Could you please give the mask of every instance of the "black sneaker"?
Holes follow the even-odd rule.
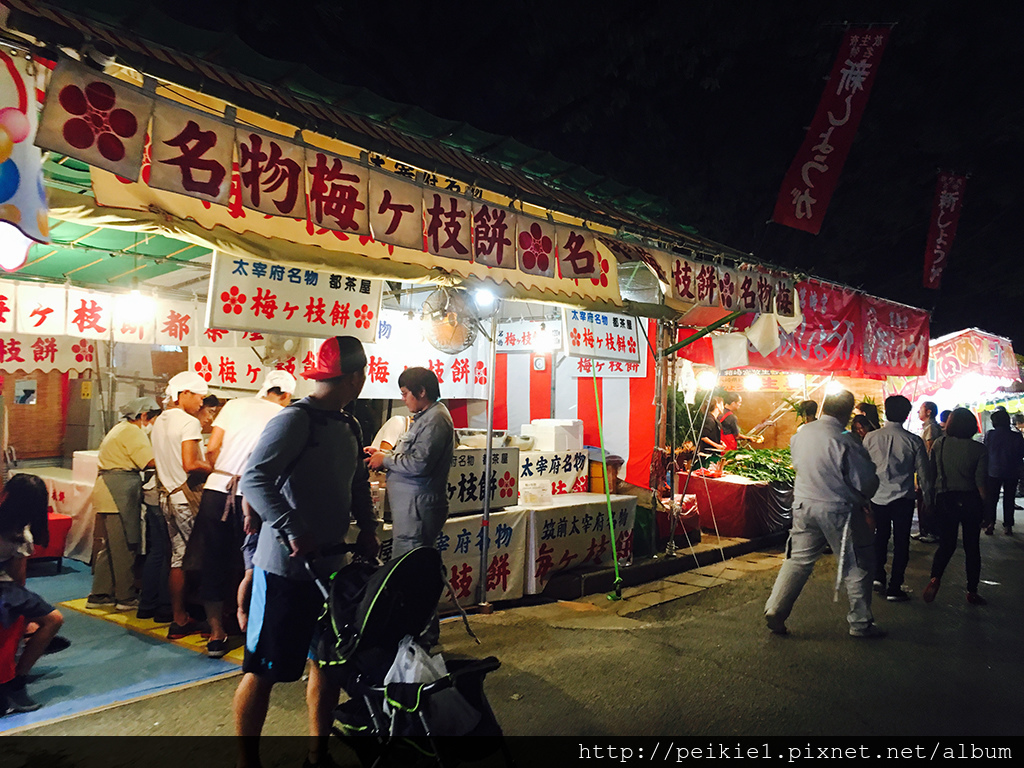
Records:
[[[894,590],[890,589],[886,594],[886,600],[890,602],[902,602],[909,601],[911,598],[909,594],[901,589],[896,589]]]
[[[70,647],[71,642],[68,638],[58,635],[53,637],[43,652],[45,654],[51,654],[60,652]]]
[[[16,677],[5,686],[5,692],[7,700],[8,712],[22,713],[31,712],[40,709],[42,705],[32,699],[27,692],[24,678]]]
[[[207,649],[206,653],[209,658],[221,658],[227,654],[227,639],[218,640],[212,639],[207,642]]]

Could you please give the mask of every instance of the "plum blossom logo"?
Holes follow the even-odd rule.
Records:
[[[356,309],[353,314],[355,321],[355,327],[369,329],[371,326],[371,321],[374,316],[374,312],[368,308],[368,306],[364,304],[360,309]]]
[[[499,492],[501,497],[510,497],[514,495],[514,491],[515,479],[510,472],[506,472],[503,477],[499,478],[498,481]]]
[[[474,373],[474,383],[477,384],[483,385],[487,384],[487,370],[485,365],[482,361],[478,361],[475,366]]]
[[[94,348],[92,344],[83,339],[72,346],[72,352],[74,353],[76,362],[92,362],[94,355]]]
[[[540,224],[534,222],[527,231],[519,232],[518,241],[522,254],[522,265],[524,269],[548,272],[551,263],[550,256],[553,249],[553,240],[548,236],[544,235]]]
[[[213,376],[212,371],[212,366],[207,356],[204,355],[201,360],[196,362],[194,366],[195,371],[205,380],[209,383],[211,381]]]
[[[100,154],[109,161],[116,162],[122,160],[127,152],[121,139],[129,139],[140,129],[136,118],[129,110],[116,108],[116,94],[113,88],[104,82],[94,81],[82,89],[76,85],[68,85],[59,92],[59,103],[68,113],[75,116],[64,124],[62,131],[64,139],[72,146],[78,149],[87,149],[95,143]]]
[[[733,306],[737,289],[737,285],[729,272],[724,272],[721,278],[719,287],[720,293],[720,298],[723,308],[731,309]]]
[[[609,261],[605,258],[602,257],[599,262],[598,266],[600,267],[600,276],[596,278],[591,278],[591,282],[595,285],[599,285],[602,287],[608,287],[608,274],[610,267]]]
[[[581,335],[577,329],[573,328],[570,332],[570,342],[572,347],[579,347],[581,343]]]
[[[225,314],[241,314],[247,297],[241,292],[237,286],[231,286],[229,290],[221,293],[221,300],[223,303],[223,310]]]

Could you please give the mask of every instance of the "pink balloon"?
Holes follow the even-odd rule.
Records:
[[[24,140],[28,136],[30,128],[29,120],[25,114],[15,107],[7,107],[0,110],[0,126],[4,126],[14,143],[19,143]]]

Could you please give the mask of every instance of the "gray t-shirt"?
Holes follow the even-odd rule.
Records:
[[[319,550],[344,541],[352,516],[362,528],[372,530],[374,525],[367,472],[360,449],[361,439],[350,425],[355,423],[338,412],[322,410],[312,398],[304,398],[297,404],[285,408],[268,422],[253,450],[240,481],[240,491],[264,524],[253,561],[254,566],[283,577],[306,580],[308,576],[301,561],[290,556],[290,548],[282,539],[293,539],[304,533],[314,535]],[[279,477],[286,476],[279,489]]]

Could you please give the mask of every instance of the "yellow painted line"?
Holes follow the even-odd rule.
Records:
[[[87,598],[62,602],[60,605],[83,614],[119,625],[129,630],[206,655],[206,640],[199,635],[190,635],[179,640],[168,640],[167,635],[168,624],[160,624],[150,619],[138,619],[134,612],[122,612],[114,610],[113,606],[108,608],[90,609],[86,607]],[[244,646],[240,646],[228,652],[222,659],[241,665],[244,655]]]

